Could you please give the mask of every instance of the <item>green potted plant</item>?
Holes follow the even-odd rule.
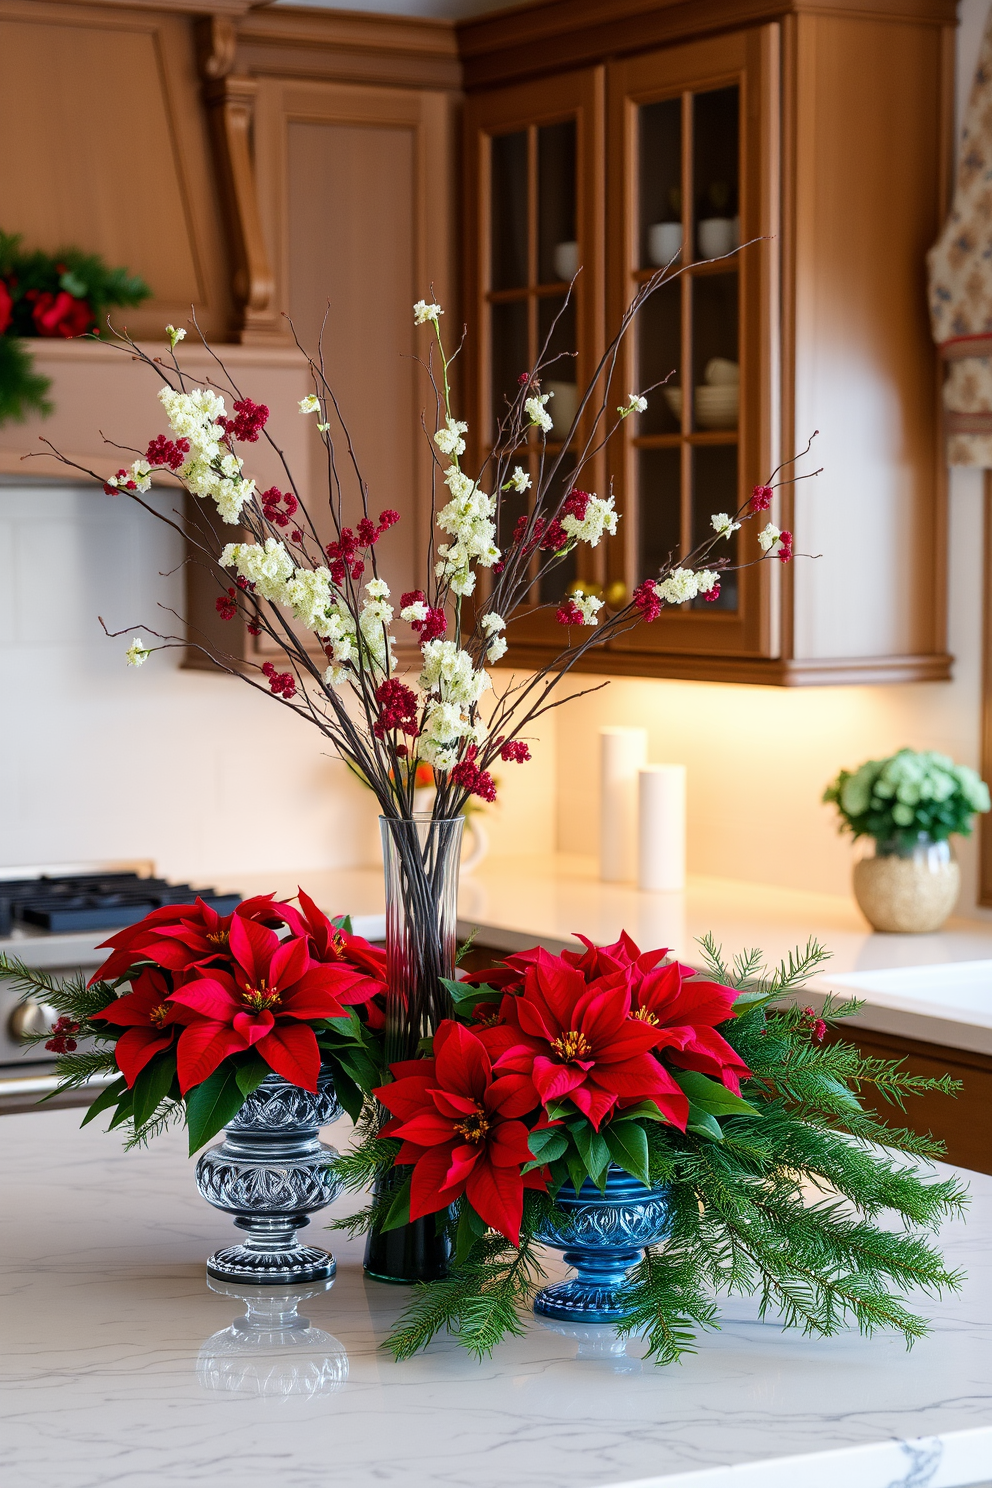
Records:
[[[952,834],[970,835],[975,813],[990,811],[989,788],[972,768],[958,765],[941,753],[904,748],[884,759],[867,761],[853,772],[842,769],[824,793],[823,800],[836,805],[841,819],[839,829],[867,842],[867,850],[854,867],[853,884],[856,901],[873,927],[880,931],[920,933],[939,929],[953,909],[960,891],[960,873],[948,840]]]

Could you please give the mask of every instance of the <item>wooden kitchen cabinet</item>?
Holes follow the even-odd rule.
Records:
[[[574,346],[579,386],[641,283],[680,246],[685,272],[650,301],[624,348],[610,405],[672,373],[641,416],[623,422],[594,480],[612,483],[622,515],[619,532],[602,553],[583,554],[564,580],[600,586],[609,603],[618,603],[672,551],[686,553],[706,534],[712,512],[731,511],[820,430],[802,472],[824,467],[817,479],[781,489],[769,517],[796,537],[797,562],[760,564],[754,523],[735,538],[741,571],[723,584],[719,600],[674,608],[586,658],[587,671],[787,685],[946,679],[951,674],[945,636],[946,504],[936,361],[926,315],[924,256],[944,217],[948,177],[954,9],[949,0],[921,0],[910,9],[882,0],[852,6],[792,0],[761,7],[762,25],[741,25],[756,8],[717,0],[705,7],[584,0],[566,7],[552,2],[458,27],[465,77],[466,277],[473,418],[484,431],[511,367],[533,353],[541,307],[561,291],[545,279],[540,233],[556,186],[536,168],[543,130],[555,119],[574,118],[584,273],[576,287]],[[546,663],[554,653],[548,613],[534,611],[511,627],[511,658],[519,664]],[[500,278],[501,239],[519,244],[520,266],[513,285]],[[737,257],[703,265],[739,240]]]

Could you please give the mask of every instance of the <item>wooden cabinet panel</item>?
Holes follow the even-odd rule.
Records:
[[[143,275],[154,295],[145,305],[113,314],[137,336],[161,336],[165,323],[185,321],[193,304],[205,333],[220,341],[228,335],[230,307],[226,284],[223,243],[188,19],[155,13],[5,0],[0,5],[0,132],[6,144],[0,168],[3,229],[22,232],[28,245],[52,251],[69,242]]]

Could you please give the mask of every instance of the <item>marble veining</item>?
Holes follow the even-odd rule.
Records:
[[[702,1337],[697,1354],[665,1371],[642,1362],[637,1340],[622,1346],[602,1329],[533,1318],[524,1338],[504,1344],[493,1359],[477,1366],[449,1340],[400,1365],[378,1348],[406,1294],[362,1277],[361,1246],[312,1226],[315,1243],[331,1242],[339,1263],[338,1280],[247,1325],[244,1300],[206,1287],[205,1258],[228,1238],[228,1221],[199,1198],[181,1133],[169,1133],[146,1151],[124,1155],[118,1135],[79,1125],[72,1110],[5,1117],[0,1122],[3,1216],[2,1483],[13,1488],[227,1488],[327,1488],[631,1488],[959,1488],[992,1480],[992,1178],[973,1174],[969,1221],[949,1225],[943,1239],[949,1259],[969,1272],[964,1293],[943,1303],[922,1303],[934,1320],[933,1335],[908,1353],[898,1338],[812,1340],[758,1320],[750,1299],[725,1300],[723,1331]],[[347,1212],[355,1201],[339,1197],[328,1214]],[[564,1274],[558,1259],[549,1255],[549,1278]],[[348,1139],[343,1121],[333,1129],[339,1146]]]

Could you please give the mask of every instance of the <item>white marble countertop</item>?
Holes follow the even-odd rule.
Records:
[[[947,1257],[969,1272],[965,1290],[951,1301],[922,1304],[933,1321],[933,1334],[908,1353],[898,1337],[809,1339],[757,1321],[753,1302],[725,1301],[723,1331],[703,1336],[697,1354],[666,1370],[642,1364],[637,1340],[610,1354],[612,1335],[596,1328],[576,1339],[533,1317],[524,1338],[503,1344],[491,1361],[477,1366],[449,1340],[400,1365],[378,1347],[406,1292],[363,1279],[360,1245],[331,1237],[340,1267],[333,1289],[300,1305],[317,1333],[295,1350],[245,1352],[229,1329],[244,1306],[205,1285],[204,1259],[235,1234],[228,1220],[198,1198],[180,1132],[125,1156],[118,1135],[78,1124],[78,1111],[51,1111],[0,1120],[3,1215],[2,1480],[12,1488],[179,1488],[243,1484],[250,1488],[390,1488],[839,1488],[963,1488],[992,1478],[992,1177],[972,1176],[973,1205],[967,1225],[951,1223],[943,1236]],[[324,1243],[318,1215],[307,1238]]]

